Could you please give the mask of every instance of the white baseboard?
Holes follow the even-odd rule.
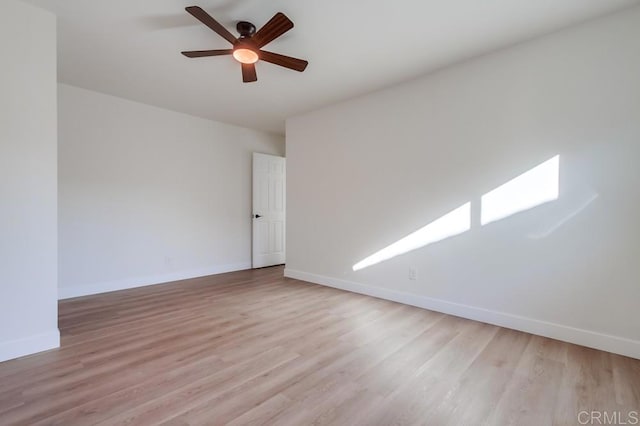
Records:
[[[0,362],[1,362],[44,351],[60,347],[60,334],[58,329],[50,331],[50,332],[4,342],[0,342]]]
[[[159,284],[188,279],[196,278],[223,273],[249,269],[251,268],[251,262],[244,262],[235,264],[219,265],[195,270],[183,271],[167,274],[142,277],[137,277],[114,281],[103,282],[77,286],[67,287],[59,287],[58,292],[58,299],[60,300],[103,293],[140,287]]]
[[[422,296],[363,284],[291,269],[285,269],[284,275],[291,278],[375,297],[482,322],[580,345],[640,359],[640,341],[625,338],[572,327],[525,317],[480,308]]]

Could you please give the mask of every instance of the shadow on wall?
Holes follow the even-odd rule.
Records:
[[[480,221],[472,221],[472,204],[468,202],[414,232],[367,257],[352,266],[352,270],[357,271],[437,242],[470,231],[473,222],[484,226],[513,215],[556,200],[559,196],[559,183],[560,157],[557,155],[485,194],[480,198]],[[577,209],[567,213],[563,219],[547,229],[531,234],[528,238],[537,239],[546,237],[583,210],[597,198],[598,194],[594,194],[589,198],[581,203]]]

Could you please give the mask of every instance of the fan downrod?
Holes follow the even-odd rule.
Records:
[[[236,28],[241,38],[249,38],[255,34],[256,33],[256,29],[255,25],[249,22],[245,21],[241,21],[237,23]]]

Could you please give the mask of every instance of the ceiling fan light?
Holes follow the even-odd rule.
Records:
[[[259,58],[258,54],[254,51],[250,49],[244,48],[238,48],[233,51],[233,57],[239,62],[245,64],[253,64],[257,62]]]

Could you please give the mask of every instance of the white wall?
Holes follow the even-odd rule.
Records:
[[[64,298],[235,270],[249,268],[251,259],[251,160],[253,151],[279,155],[284,155],[284,141],[282,137],[197,118],[61,84],[59,88],[59,239],[60,297]]]
[[[640,95],[640,8],[635,8],[445,69],[421,79],[291,119],[287,121],[288,201],[287,275],[617,352],[640,358]],[[485,226],[479,225],[480,196],[555,155],[560,155],[560,199]],[[469,201],[472,205],[472,230],[354,273],[351,265]],[[417,268],[417,280],[408,280],[409,267]]]
[[[56,19],[49,13],[13,0],[3,0],[0,4],[0,137],[0,362],[9,359],[59,346],[59,334],[57,326],[57,239],[56,222],[57,218],[56,101]]]

